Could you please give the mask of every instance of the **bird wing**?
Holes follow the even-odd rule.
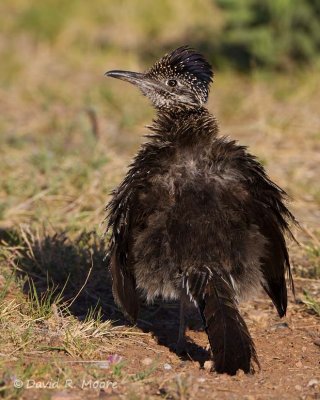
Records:
[[[135,322],[137,318],[139,307],[138,294],[137,296],[134,276],[130,267],[128,254],[130,250],[131,235],[130,235],[132,219],[131,210],[131,206],[133,199],[133,192],[127,188],[124,182],[113,193],[112,199],[106,207],[108,214],[108,222],[107,231],[111,230],[111,236],[109,244],[109,249],[108,253],[109,265],[112,278],[112,289],[115,300],[124,313],[131,321]]]
[[[264,279],[262,285],[276,307],[280,317],[285,316],[287,305],[287,301],[286,274],[288,277],[289,283],[294,293],[294,286],[291,272],[290,263],[285,237],[286,233],[292,237],[289,226],[290,222],[297,223],[294,217],[287,208],[285,204],[285,200],[287,196],[285,192],[268,178],[262,165],[254,157],[247,153],[243,152],[241,163],[243,174],[246,178],[246,185],[252,197],[250,211],[251,217],[258,226],[260,231],[267,240],[265,252],[261,260],[261,268]]]
[[[146,219],[147,212],[139,202],[139,195],[144,191],[148,191],[150,177],[159,169],[159,160],[163,154],[170,155],[170,150],[166,143],[162,144],[149,142],[143,145],[130,166],[127,175],[119,186],[112,194],[111,200],[106,207],[108,223],[106,230],[111,232],[108,255],[111,274],[113,282],[113,294],[116,302],[128,318],[133,321],[136,321],[139,309],[139,300],[133,268],[134,268],[132,254],[134,229],[143,225]]]

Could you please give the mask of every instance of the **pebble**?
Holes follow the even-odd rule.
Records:
[[[163,367],[165,370],[171,370],[172,368],[172,366],[170,364],[166,363],[165,363]]]
[[[295,365],[296,367],[301,368],[303,365],[301,361],[298,361]]]
[[[236,374],[237,377],[243,378],[245,375],[244,371],[240,369],[239,369]]]
[[[208,360],[204,362],[204,369],[207,371],[211,371],[211,370],[213,366],[213,362],[210,360]]]
[[[295,388],[297,391],[301,391],[302,389],[303,388],[299,385],[296,385]]]
[[[107,361],[100,361],[102,362],[97,362],[93,364],[96,365],[98,368],[103,369],[109,369],[110,367],[110,363]]]
[[[319,338],[315,340],[314,339],[314,344],[318,346],[320,346],[320,338]]]
[[[147,366],[152,364],[153,360],[150,358],[145,358],[142,360],[142,364]]]
[[[207,380],[205,378],[201,377],[196,380],[200,383],[203,383]]]
[[[276,330],[284,329],[288,329],[289,327],[288,323],[286,322],[282,322],[274,324],[271,328],[271,330],[275,331]]]
[[[309,381],[307,386],[310,387],[314,387],[318,386],[319,382],[317,379],[314,378]]]

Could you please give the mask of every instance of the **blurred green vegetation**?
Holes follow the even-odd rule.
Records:
[[[296,64],[311,63],[319,56],[320,48],[320,0],[302,0],[298,1],[286,0],[215,0],[225,12],[226,22],[222,30],[220,45],[221,55],[223,59],[231,61],[234,67],[246,69],[253,65],[258,65],[265,68],[277,68],[286,69]]]
[[[11,41],[18,36],[27,36],[36,46],[43,43],[64,48],[70,48],[83,54],[105,51],[126,51],[134,54],[145,63],[151,59],[176,46],[187,43],[205,52],[216,67],[247,70],[257,66],[267,69],[288,69],[295,65],[310,64],[318,61],[320,50],[320,0],[201,0],[152,2],[145,0],[119,0],[115,2],[108,0],[92,0],[88,3],[81,0],[2,0],[0,7],[0,26],[7,40]],[[7,50],[4,54],[10,66],[5,77],[10,78],[19,68],[19,57]]]

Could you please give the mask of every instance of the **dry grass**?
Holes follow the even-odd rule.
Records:
[[[168,381],[152,380],[158,368],[156,362],[134,372],[117,355],[123,346],[140,346],[144,334],[140,329],[127,327],[113,302],[105,261],[106,240],[103,236],[104,207],[110,191],[120,180],[145,131],[142,126],[152,118],[152,110],[134,89],[118,82],[108,81],[103,78],[104,71],[110,68],[143,69],[154,51],[144,38],[154,35],[160,49],[180,44],[187,32],[203,25],[205,34],[213,34],[216,27],[209,25],[213,5],[208,1],[198,1],[166,3],[151,10],[147,1],[122,2],[106,7],[98,0],[91,1],[89,9],[83,2],[46,2],[41,5],[36,1],[16,0],[1,2],[0,24],[4,27],[0,37],[1,70],[0,75],[0,155],[1,161],[0,196],[0,398],[42,398],[43,393],[13,387],[14,379],[73,379],[77,389],[82,390],[80,377],[116,381],[125,386],[127,398],[142,398],[137,388],[143,380],[162,398],[186,399],[196,395],[192,379],[185,375],[173,375]],[[290,247],[295,276],[313,284],[320,277],[319,180],[320,151],[319,82],[317,70],[297,71],[290,76],[268,75],[257,71],[247,77],[228,72],[217,72],[208,108],[220,119],[222,133],[236,138],[260,158],[273,178],[287,190],[292,199],[291,207],[304,229],[295,232],[301,246],[291,242]],[[310,309],[319,314],[319,288],[311,285],[302,299]],[[158,349],[151,346],[150,353],[158,353]],[[138,350],[132,357],[139,357]]]

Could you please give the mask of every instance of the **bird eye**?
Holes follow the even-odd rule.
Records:
[[[171,87],[175,87],[177,85],[177,81],[173,79],[169,79],[167,82],[167,85]]]

